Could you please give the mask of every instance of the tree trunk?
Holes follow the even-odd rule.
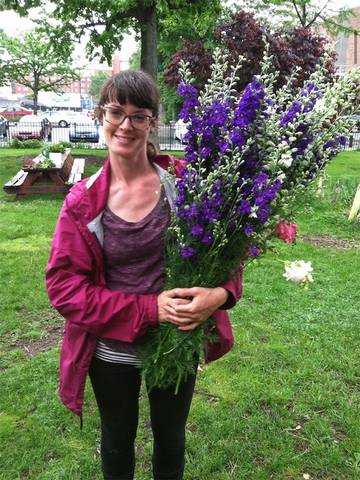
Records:
[[[156,2],[154,1],[151,6],[145,6],[143,0],[139,0],[138,5],[142,6],[141,11],[141,61],[140,65],[141,69],[153,77],[153,78],[157,84],[157,69],[158,65],[157,54],[157,31]],[[157,129],[149,136],[159,150],[159,143],[158,132]]]
[[[34,115],[37,115],[38,107],[38,87],[39,81],[37,76],[35,73],[34,78],[34,82],[33,95],[34,93],[33,100],[34,102],[33,107]]]
[[[144,6],[142,11],[141,32],[141,69],[150,74],[157,82],[157,35],[156,12],[156,4],[154,0],[151,6]]]

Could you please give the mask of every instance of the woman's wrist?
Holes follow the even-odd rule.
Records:
[[[218,306],[217,308],[220,308],[227,303],[229,296],[229,291],[224,288],[219,286],[213,289],[215,296],[216,294],[217,299],[216,304],[217,302]]]

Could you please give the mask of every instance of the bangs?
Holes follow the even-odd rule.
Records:
[[[127,70],[113,76],[107,81],[103,87],[99,104],[104,105],[111,103],[119,103],[120,105],[131,104],[139,108],[143,108],[150,109],[157,117],[159,108],[159,94],[156,86],[151,77],[141,71],[135,71]]]

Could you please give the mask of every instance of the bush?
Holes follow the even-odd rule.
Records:
[[[42,142],[39,140],[29,140],[21,141],[15,138],[14,138],[11,143],[11,147],[15,149],[19,149],[36,148],[41,149],[42,147]]]

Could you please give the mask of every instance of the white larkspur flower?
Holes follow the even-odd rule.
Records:
[[[249,218],[257,218],[257,211],[259,210],[259,206],[257,205],[255,205],[251,207],[251,211],[249,215]]]
[[[282,154],[280,158],[278,163],[283,166],[287,167],[287,168],[291,167],[292,163],[293,163],[293,159],[290,154]]]

